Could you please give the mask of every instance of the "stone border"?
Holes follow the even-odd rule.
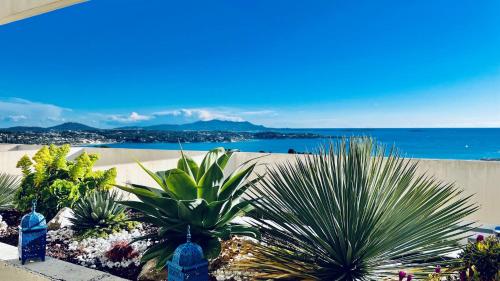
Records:
[[[0,243],[0,281],[14,280],[39,281],[47,281],[52,280],[65,281],[125,281],[125,279],[100,271],[81,266],[49,257],[46,257],[45,262],[28,262],[24,265],[22,265],[18,258],[17,247],[2,243]]]

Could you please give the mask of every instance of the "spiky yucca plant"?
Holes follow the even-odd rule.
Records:
[[[16,193],[19,188],[19,178],[16,176],[11,175],[4,173],[0,173],[0,210],[10,208],[14,205],[13,204],[14,198]]]
[[[254,255],[238,264],[239,269],[256,271],[258,279],[315,280],[381,280],[385,277],[396,277],[398,270],[407,268],[434,269],[433,262],[445,263],[439,258],[457,249],[457,241],[463,237],[468,225],[464,225],[462,220],[478,208],[452,184],[442,183],[431,177],[417,174],[417,162],[400,158],[393,149],[387,153],[383,146],[377,145],[370,139],[354,139],[345,140],[320,149],[316,154],[296,157],[294,161],[288,161],[269,168],[268,174],[253,191],[253,197],[258,200],[255,205],[260,217],[256,218],[256,226],[260,227],[263,234],[262,243],[255,243],[250,251]]]
[[[73,207],[74,217],[69,220],[73,223],[72,228],[80,238],[91,237],[104,237],[121,229],[126,228],[130,229],[134,223],[128,221],[128,218],[125,212],[127,208],[117,202],[124,198],[115,190],[112,191],[96,191],[92,192],[84,198],[80,199]]]
[[[241,196],[260,178],[249,179],[256,164],[243,163],[234,170],[228,170],[227,165],[233,153],[217,147],[206,154],[200,165],[182,152],[176,168],[167,171],[153,172],[140,165],[156,182],[160,188],[135,185],[118,187],[137,196],[140,201],[128,201],[122,203],[142,213],[142,217],[137,218],[137,221],[151,223],[159,227],[159,231],[140,239],[151,239],[157,243],[148,249],[142,257],[144,262],[156,258],[158,267],[164,267],[173,252],[178,245],[185,242],[187,225],[191,226],[192,240],[200,245],[203,249],[205,256],[210,259],[218,256],[221,250],[220,240],[227,240],[233,235],[240,235],[254,237],[259,237],[259,231],[251,226],[234,223],[233,219],[244,214],[252,209],[251,202]]]

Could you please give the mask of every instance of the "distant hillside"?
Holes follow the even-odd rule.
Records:
[[[217,120],[212,120],[208,121],[198,121],[196,122],[178,125],[170,124],[166,124],[147,126],[131,126],[115,128],[115,130],[133,130],[166,131],[216,131],[239,132],[258,132],[269,131],[270,129],[260,125],[256,125],[249,122],[241,122]],[[39,127],[20,126],[1,129],[2,131],[21,132],[25,132],[30,131],[34,132],[57,131],[94,131],[102,129],[91,127],[80,123],[68,122],[59,125],[45,128]]]
[[[99,129],[85,125],[80,123],[72,122],[68,122],[55,126],[46,128],[47,130],[62,131],[70,131],[68,130],[75,131],[90,131],[99,130]]]
[[[247,121],[243,122],[228,121],[218,120],[212,120],[208,121],[200,121],[179,125],[165,124],[148,126],[140,127],[136,126],[124,127],[117,128],[115,129],[128,130],[147,130],[170,131],[230,131],[249,132],[264,131],[268,131],[269,129],[261,125],[256,125]]]
[[[69,122],[50,127],[45,128],[41,127],[27,126],[17,126],[8,128],[0,129],[0,130],[14,132],[25,132],[30,131],[34,132],[53,131],[92,131],[99,130],[99,129],[92,127],[79,123],[72,122]]]
[[[0,129],[0,130],[4,131],[17,132],[25,132],[29,131],[34,132],[40,132],[45,130],[45,128],[32,126],[16,126],[14,127],[4,128]]]

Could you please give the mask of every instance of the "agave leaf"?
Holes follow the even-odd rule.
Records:
[[[139,188],[134,188],[125,186],[117,185],[115,184],[114,186],[125,191],[132,193],[137,196],[150,197],[152,198],[155,197],[155,193],[151,191],[145,189]]]
[[[253,179],[249,181],[237,188],[231,196],[231,198],[240,198],[243,194],[247,192],[247,190],[253,188],[264,176],[257,175],[254,179]]]
[[[217,165],[223,170],[224,170],[231,157],[233,154],[233,152],[226,152],[221,156],[219,157],[217,161]]]
[[[219,219],[221,214],[221,210],[228,200],[223,200],[225,201],[215,201],[208,204],[204,214],[203,215],[203,219],[202,224],[204,228],[209,228],[213,227],[217,223]]]
[[[170,197],[170,193],[168,193],[161,189],[148,187],[146,186],[134,184],[129,184],[131,187],[136,188],[144,189],[151,192],[156,194],[157,196],[166,197]]]
[[[186,235],[185,230],[186,232],[186,224],[185,222],[181,222],[181,223],[174,224],[166,226],[161,227],[158,232],[159,236],[162,237],[169,232],[172,233],[174,233],[180,237],[185,237]],[[170,235],[170,239],[172,236],[173,235]]]
[[[197,193],[198,198],[202,198],[209,202],[217,200],[217,196],[219,188],[220,183],[223,177],[223,172],[216,162],[206,171],[206,172],[198,182],[198,195]]]
[[[166,180],[168,190],[176,196],[174,197],[183,200],[189,200],[197,198],[197,186],[195,181],[185,172],[179,169],[173,169],[169,174]]]
[[[254,238],[255,239],[260,239],[261,237],[260,231],[256,227],[244,225],[231,225],[231,234],[236,235],[240,235]]]
[[[181,157],[178,161],[177,168],[187,173],[190,177],[194,178],[198,175],[199,168],[196,162],[188,156],[187,157],[181,149]]]
[[[140,167],[157,183],[160,187],[172,197],[175,197],[175,194],[174,194],[169,190],[167,185],[166,183],[160,176],[153,172],[148,169],[139,162],[137,162]]]
[[[162,197],[155,197],[151,198],[142,198],[143,202],[155,207],[157,209],[163,214],[164,214],[170,218],[177,218],[178,209],[178,205],[176,200],[170,198]]]
[[[175,169],[176,168],[172,169],[171,169],[163,171],[156,171],[155,173],[161,180],[163,185],[166,186],[167,186],[166,180],[171,172],[171,171]]]
[[[191,222],[195,226],[203,227],[203,219],[207,211],[208,205],[207,201],[203,199],[197,199],[193,200],[180,200],[178,203],[178,208],[179,218],[182,220]]]
[[[200,241],[195,241],[203,248],[205,257],[208,259],[212,259],[217,257],[220,255],[221,251],[221,245],[217,237],[213,237],[208,239],[204,239]]]
[[[119,201],[117,202],[121,204],[130,207],[130,208],[144,213],[151,214],[157,216],[159,216],[159,214],[156,208],[148,204],[142,203],[144,202],[134,201]]]
[[[137,237],[131,239],[129,244],[132,244],[141,241],[145,241],[153,239],[153,240],[158,237],[157,233],[154,233],[150,234],[144,235]]]
[[[156,225],[160,225],[168,223],[158,217],[150,216],[139,216],[141,217],[136,217],[132,219],[129,219],[129,221],[135,221],[144,223],[148,223]]]
[[[252,205],[251,201],[243,201],[238,203],[233,206],[226,212],[223,215],[217,223],[215,227],[219,227],[226,224],[231,222],[234,218],[240,216],[253,210],[254,208]]]
[[[226,179],[219,191],[219,199],[225,199],[230,197],[242,182],[244,182],[247,177],[252,173],[255,167],[255,163],[243,170],[234,172],[231,176]]]
[[[225,149],[221,147],[219,147],[209,151],[205,156],[200,166],[198,173],[196,177],[196,181],[198,182],[213,164],[216,163],[220,156],[224,154],[225,153]]]
[[[142,262],[145,262],[151,259],[156,258],[163,252],[164,252],[167,247],[168,249],[168,243],[166,242],[162,242],[152,246],[147,250],[144,253],[141,259]]]
[[[168,260],[171,259],[172,256],[177,246],[186,241],[178,240],[170,240],[165,242],[163,250],[156,256],[157,260],[157,262],[156,269],[159,270],[163,269],[166,265]]]
[[[231,238],[231,233],[232,235],[231,228],[227,223],[226,225],[224,225],[215,229],[216,230],[211,231],[212,236],[215,237],[216,237],[221,240],[227,240]]]

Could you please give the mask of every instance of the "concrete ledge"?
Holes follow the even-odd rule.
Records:
[[[21,268],[15,267],[8,263],[3,261],[0,261],[0,280],[2,281],[13,280],[25,280],[42,281],[51,280],[39,274],[33,273],[29,271],[25,270]]]
[[[91,269],[56,259],[47,257],[45,262],[28,262],[24,265],[22,265],[17,256],[17,248],[13,246],[2,243],[0,243],[0,281],[16,280],[37,281],[55,280],[82,281],[123,281],[127,280],[107,273]]]

